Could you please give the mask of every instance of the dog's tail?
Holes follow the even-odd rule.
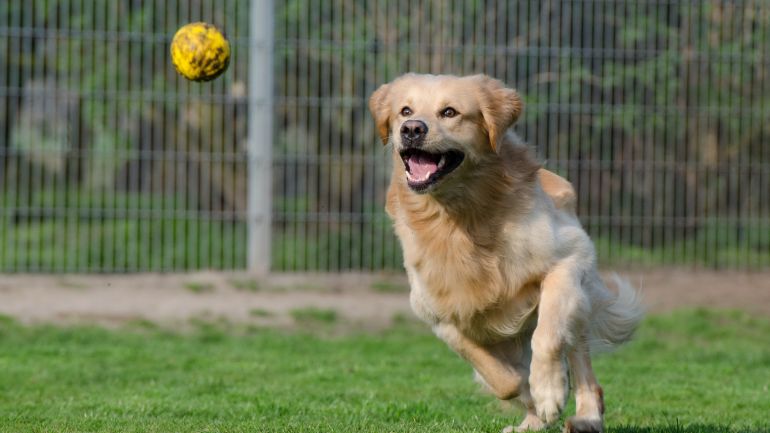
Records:
[[[610,296],[595,307],[591,322],[590,345],[592,351],[599,351],[611,349],[631,339],[644,315],[644,309],[641,303],[639,292],[627,281],[617,275],[612,276],[618,293],[614,296]]]

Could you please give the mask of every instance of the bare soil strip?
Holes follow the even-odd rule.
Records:
[[[294,326],[299,317],[313,316],[313,312],[334,312],[335,320],[361,327],[376,329],[388,326],[396,318],[412,317],[408,299],[408,284],[403,274],[279,274],[259,279],[244,273],[202,273],[185,274],[81,275],[0,275],[0,314],[10,316],[25,323],[92,323],[113,326],[132,321],[143,320],[170,326],[182,325],[194,319],[286,327]],[[618,272],[640,290],[649,311],[658,312],[687,307],[702,307],[745,310],[755,314],[770,316],[770,271],[749,272],[678,269],[657,269],[645,271]]]

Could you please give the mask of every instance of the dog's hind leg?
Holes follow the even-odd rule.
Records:
[[[564,433],[601,433],[603,429],[603,422],[602,418],[604,413],[603,392],[595,377],[591,364],[590,354],[586,342],[581,342],[568,353],[568,359],[575,391],[576,405],[576,415],[566,420],[564,429]]]

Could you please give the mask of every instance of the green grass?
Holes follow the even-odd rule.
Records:
[[[312,307],[295,309],[289,312],[296,322],[310,325],[315,324],[331,324],[336,322],[338,318],[336,311],[328,309],[322,309]]]
[[[260,317],[258,318],[270,317],[274,315],[271,311],[265,309],[259,308],[254,308],[249,310],[249,315],[253,317]]]
[[[216,288],[214,284],[206,282],[201,282],[192,281],[184,283],[184,287],[188,290],[194,293],[206,293],[213,292]]]
[[[195,332],[181,333],[166,331],[144,324],[117,331],[89,328],[25,327],[7,319],[0,322],[0,431],[114,432],[177,431],[216,432],[277,432],[310,431],[358,432],[465,431],[496,432],[521,418],[516,412],[501,409],[493,398],[480,392],[471,379],[469,367],[430,334],[405,324],[381,333],[334,336],[255,329],[227,329],[221,325],[200,325]],[[648,318],[634,343],[613,354],[599,356],[594,364],[606,394],[608,432],[630,433],[770,432],[767,416],[770,405],[770,322],[742,314],[693,311]],[[575,412],[573,403],[566,412]]]
[[[655,247],[645,247],[626,243],[597,234],[592,238],[596,247],[599,262],[604,266],[649,266],[694,265],[717,268],[764,269],[770,266],[770,225],[768,221],[740,224],[727,224],[720,222],[718,218],[714,218],[694,234],[686,237],[679,235],[677,241],[662,242],[665,230],[660,228],[654,233],[657,242]]]
[[[231,223],[201,219],[179,219],[165,218],[140,220],[136,219],[116,219],[100,221],[71,219],[48,220],[30,223],[15,223],[9,218],[4,218],[0,208],[0,272],[37,271],[53,272],[154,271],[214,269],[242,269],[246,267],[246,226],[242,223]]]
[[[257,292],[262,290],[262,286],[258,280],[252,279],[232,279],[228,281],[231,286],[238,290],[246,291],[251,292]]]
[[[407,284],[385,280],[379,280],[381,281],[376,281],[371,284],[371,289],[378,292],[385,293],[409,293],[409,287]]]

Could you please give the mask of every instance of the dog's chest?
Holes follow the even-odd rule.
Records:
[[[539,296],[539,282],[529,282],[513,289],[501,286],[490,286],[480,287],[458,281],[458,284],[440,287],[426,278],[412,266],[406,266],[411,286],[410,301],[413,310],[418,317],[430,324],[448,322],[454,324],[466,335],[478,341],[492,342],[519,334],[523,330],[528,329],[535,319]]]
[[[485,310],[499,299],[504,288],[498,254],[492,251],[477,248],[466,239],[462,239],[455,233],[431,233],[427,237],[425,232],[418,233],[405,226],[397,227],[397,232],[402,243],[405,257],[405,266],[409,277],[412,290],[412,307],[420,317],[429,322],[443,321],[458,318],[466,320],[478,311]]]
[[[515,335],[527,326],[537,306],[544,265],[536,245],[529,245],[534,238],[526,233],[526,228],[521,226],[500,232],[501,242],[494,248],[485,248],[454,233],[447,232],[428,237],[424,236],[425,232],[417,232],[406,225],[397,224],[396,229],[404,248],[406,269],[410,279],[412,308],[419,317],[428,323],[451,322],[465,331],[467,335],[489,341],[502,337]]]

